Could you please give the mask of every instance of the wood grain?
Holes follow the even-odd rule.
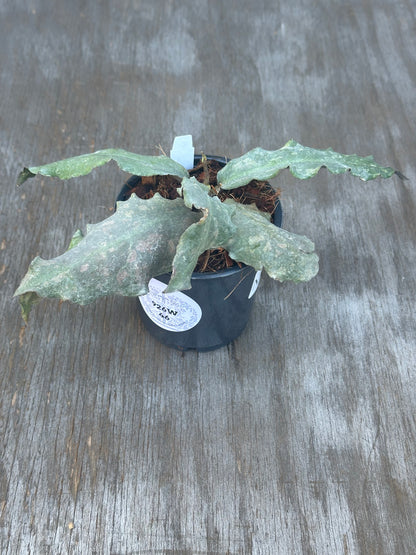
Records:
[[[0,551],[5,554],[149,554],[293,554],[411,554],[416,552],[416,443],[415,208],[416,20],[413,2],[320,0],[277,3],[271,0],[228,2],[188,1],[54,2],[53,9],[39,0],[0,2],[0,150],[2,162],[0,261],[2,328],[0,336]],[[157,153],[157,144],[168,150],[175,135],[192,133],[197,151],[234,157],[255,146],[278,148],[291,138],[310,146],[374,155],[378,162],[398,168],[410,179],[363,183],[348,176],[330,176],[322,170],[316,178],[300,184],[286,171],[275,182],[283,190],[284,228],[313,237],[320,256],[320,274],[307,285],[277,284],[264,276],[247,330],[232,345],[210,353],[179,353],[161,346],[144,331],[132,299],[110,298],[84,308],[50,301],[39,304],[28,327],[23,328],[17,303],[11,296],[36,253],[47,259],[64,250],[75,229],[108,216],[124,176],[113,165],[68,183],[38,178],[17,190],[13,183],[22,167],[113,146],[144,153]]]

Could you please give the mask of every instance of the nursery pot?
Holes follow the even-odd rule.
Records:
[[[140,315],[145,327],[154,337],[167,346],[182,350],[210,351],[225,346],[239,336],[247,324],[260,278],[260,272],[256,272],[251,266],[235,266],[217,272],[193,273],[191,280],[192,288],[183,292],[163,294],[172,274],[165,274],[151,279],[149,283],[149,294],[138,297],[137,303]],[[130,190],[138,184],[140,176],[133,176],[126,182],[116,200],[123,201],[129,197]],[[273,216],[273,223],[280,227],[282,222],[282,209],[279,201]],[[224,157],[207,156],[208,159],[215,160],[225,165],[227,161]],[[195,165],[202,159],[198,154],[194,159]]]

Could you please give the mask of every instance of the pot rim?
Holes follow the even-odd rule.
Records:
[[[199,280],[204,279],[216,279],[221,277],[233,275],[240,272],[247,270],[247,273],[256,272],[255,268],[246,264],[242,263],[241,267],[237,264],[229,268],[225,268],[216,272],[215,271],[207,272],[193,272],[191,278],[191,279],[195,279]]]
[[[207,154],[205,155],[208,160],[212,160],[217,161],[226,165],[232,159],[224,156],[213,155]],[[195,161],[199,161],[201,160],[203,155],[201,154],[195,154],[194,157],[194,163]]]

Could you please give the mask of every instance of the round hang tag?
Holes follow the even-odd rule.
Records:
[[[177,292],[166,294],[162,293],[166,288],[166,284],[152,277],[149,283],[149,293],[138,297],[144,311],[153,322],[160,327],[166,330],[174,332],[182,332],[191,329],[197,325],[202,316],[202,311],[200,306],[193,299],[181,292]]]

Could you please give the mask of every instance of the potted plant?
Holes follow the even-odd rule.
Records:
[[[299,180],[313,177],[323,166],[336,175],[348,171],[365,181],[379,177],[387,178],[399,173],[391,168],[378,165],[373,158],[339,154],[330,149],[319,150],[303,146],[291,139],[280,150],[270,151],[257,148],[227,163],[217,172],[215,184],[199,181],[183,166],[167,156],[145,156],[118,149],[106,149],[44,165],[26,168],[18,176],[18,186],[38,174],[65,179],[86,175],[94,168],[114,160],[122,170],[143,178],[154,176],[174,176],[178,182],[176,199],[169,200],[156,193],[151,198],[143,199],[133,194],[126,200],[117,202],[116,212],[101,222],[87,227],[86,233],[76,231],[66,252],[52,260],[34,259],[15,293],[19,297],[23,317],[26,322],[32,306],[42,298],[57,298],[85,305],[103,296],[116,295],[137,297],[149,294],[149,282],[154,279],[163,284],[153,295],[163,295],[165,300],[173,295],[186,295],[180,292],[191,289],[195,268],[201,254],[220,247],[231,260],[241,264],[224,272],[233,273],[248,267],[252,274],[248,296],[252,299],[256,284],[253,273],[264,269],[274,280],[299,282],[311,280],[318,271],[318,257],[314,251],[314,245],[308,238],[291,233],[276,226],[269,216],[252,205],[246,205],[233,198],[232,192],[247,186],[255,180],[264,182],[276,176],[281,169],[288,168]],[[220,346],[216,338],[208,344],[187,345],[171,343],[175,347],[206,350]],[[176,311],[156,302],[155,310],[169,317]],[[228,293],[230,299],[239,288],[245,277],[237,276],[237,281]],[[176,338],[187,330],[172,330]],[[212,292],[207,294],[209,303],[213,302]],[[222,317],[217,314],[214,318],[218,325]],[[220,198],[223,192],[228,192],[228,198]],[[166,280],[157,279],[165,274]]]

